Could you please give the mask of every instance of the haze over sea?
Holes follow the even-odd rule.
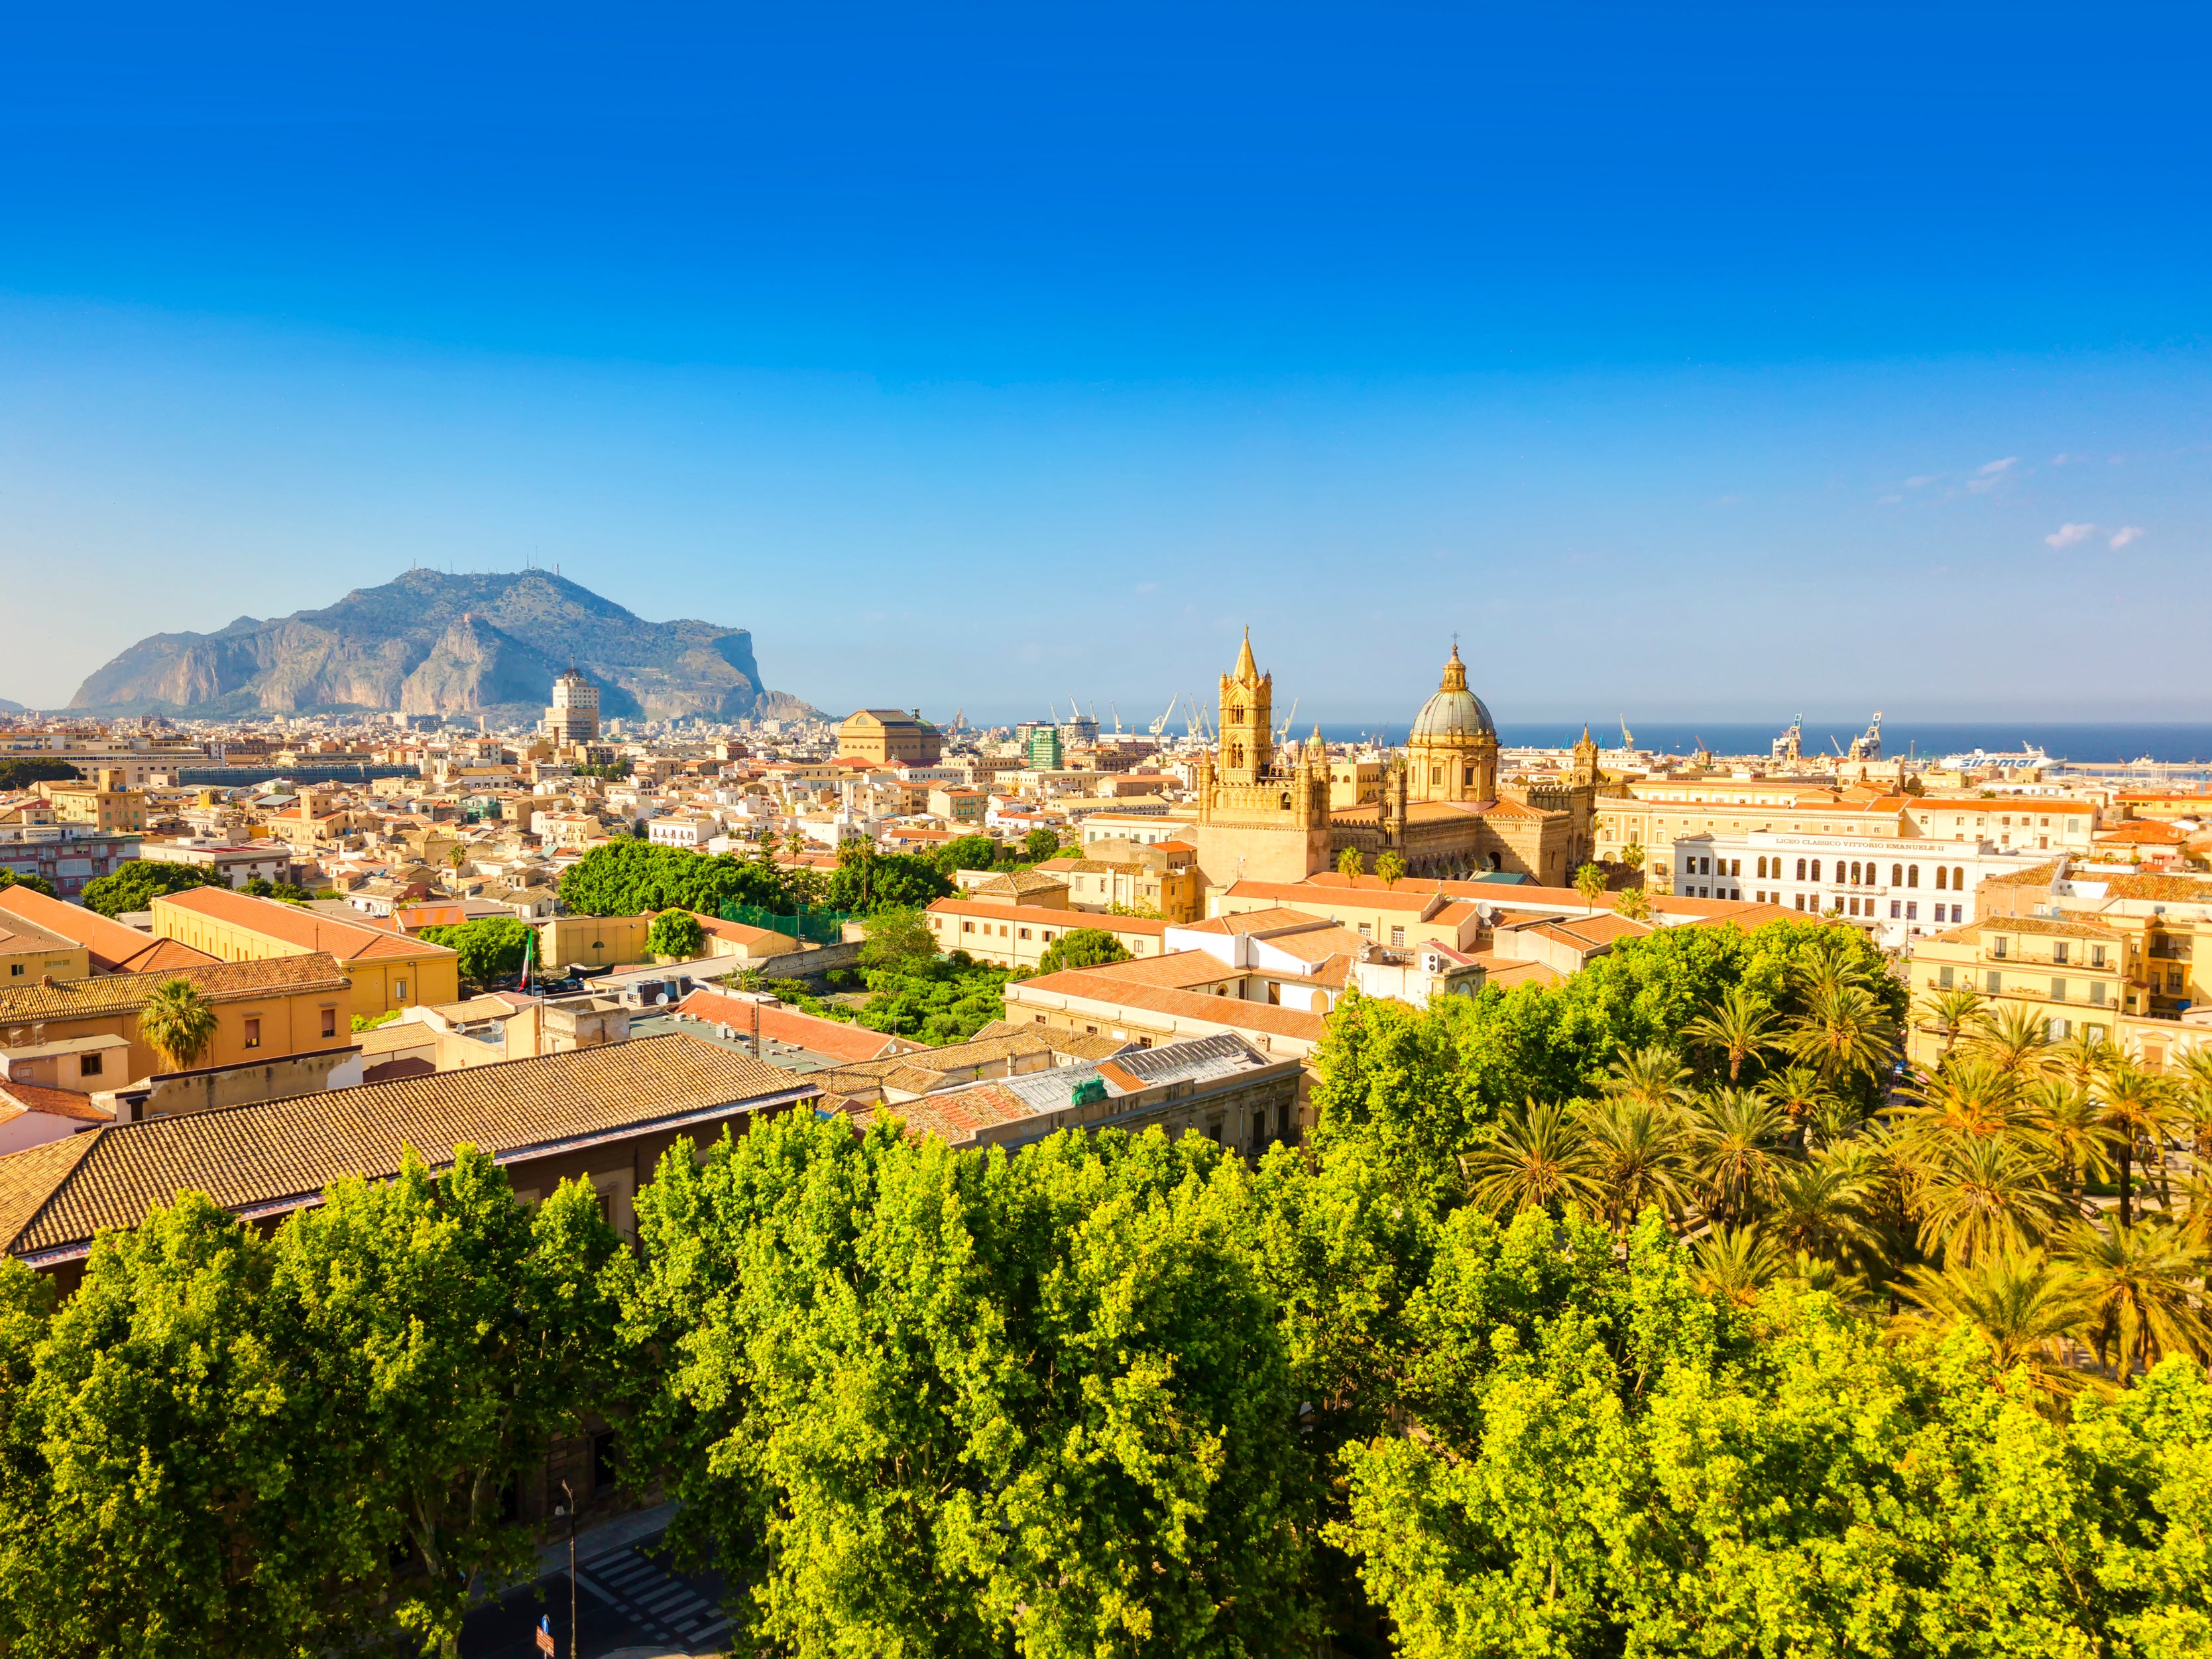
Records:
[[[2212,723],[2075,723],[1981,720],[1970,723],[1885,723],[1882,734],[1884,755],[1944,756],[1979,748],[1991,752],[2013,751],[2033,743],[2055,759],[2087,762],[2124,762],[2143,758],[2170,763],[2212,762]],[[1657,753],[1690,753],[1702,742],[1717,755],[1765,754],[1784,728],[1780,723],[1644,722],[1630,719],[1638,747]],[[1501,744],[1564,747],[1580,737],[1582,723],[1501,721],[1498,727]],[[1807,720],[1802,740],[1806,753],[1835,753],[1863,729],[1863,722]],[[1407,729],[1323,723],[1320,729],[1329,741],[1352,742],[1371,732],[1387,742],[1403,742]],[[1602,745],[1617,746],[1620,738],[1620,726],[1590,723],[1590,732]]]

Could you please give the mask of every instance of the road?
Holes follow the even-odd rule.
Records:
[[[699,1655],[720,1654],[729,1625],[720,1607],[725,1584],[716,1572],[677,1574],[657,1558],[665,1534],[655,1534],[634,1544],[580,1563],[575,1599],[580,1641],[573,1649],[569,1641],[569,1595],[567,1569],[509,1592],[471,1613],[465,1624],[460,1649],[465,1659],[539,1659],[533,1636],[541,1617],[550,1617],[560,1659],[595,1659],[628,1647]]]

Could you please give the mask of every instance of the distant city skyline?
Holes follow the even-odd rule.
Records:
[[[618,20],[514,10],[211,18],[130,8],[23,19],[1,125],[15,162],[0,235],[0,557],[15,625],[0,653],[0,698],[47,707],[141,637],[320,607],[409,567],[550,565],[642,615],[750,627],[769,682],[827,707],[875,701],[1010,717],[1050,700],[1205,694],[1247,624],[1285,698],[1327,722],[1405,719],[1460,631],[1477,689],[1503,719],[1820,717],[2197,719],[2211,709],[2212,369],[2202,274],[2212,249],[2212,134],[2194,113],[2206,24],[2197,15],[2002,10],[988,9],[942,15],[633,9]]]

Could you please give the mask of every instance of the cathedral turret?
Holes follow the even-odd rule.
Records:
[[[1272,760],[1272,676],[1258,672],[1247,628],[1234,674],[1221,676],[1219,712],[1220,754],[1219,772],[1224,782],[1256,782],[1267,771]]]

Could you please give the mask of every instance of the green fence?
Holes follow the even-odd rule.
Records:
[[[844,924],[854,918],[851,912],[802,910],[793,915],[780,915],[763,907],[728,901],[720,907],[720,918],[780,933],[804,942],[822,944],[836,944],[842,940]]]

